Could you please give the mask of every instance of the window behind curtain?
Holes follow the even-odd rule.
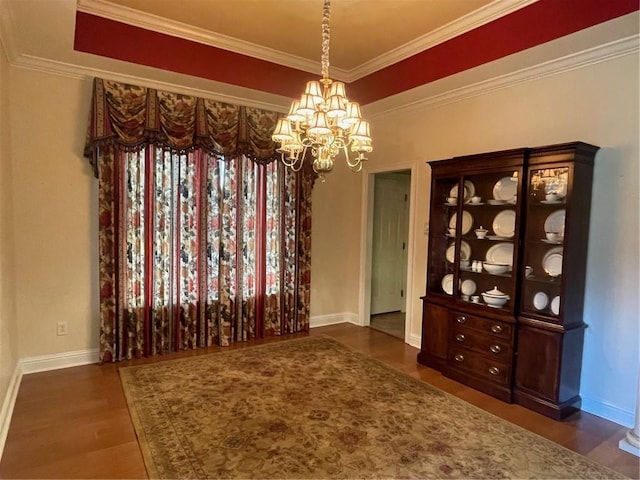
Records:
[[[296,190],[301,188],[298,177],[278,163],[259,164],[244,157],[232,161],[200,151],[177,153],[147,145],[142,151],[122,153],[120,232],[122,258],[121,345],[116,345],[115,357],[129,358],[217,344],[224,345],[267,335],[277,335],[308,329],[308,322],[297,319],[299,270],[297,266],[300,216]]]

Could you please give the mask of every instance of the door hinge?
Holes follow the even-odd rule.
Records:
[[[408,198],[408,196],[406,193],[404,196],[404,202],[407,202]]]
[[[401,294],[400,292],[401,297],[404,297],[404,291],[405,290],[401,289]]]
[[[406,244],[404,241],[402,245],[402,250],[405,250],[406,246]]]

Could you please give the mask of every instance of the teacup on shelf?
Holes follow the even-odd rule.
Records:
[[[456,229],[454,228],[448,228],[448,232],[450,236],[455,236],[456,234]]]
[[[547,240],[555,242],[559,240],[559,234],[555,232],[546,232],[546,236]]]
[[[456,205],[457,203],[457,197],[447,197],[446,200],[449,205]]]
[[[472,196],[470,200],[470,203],[473,204],[477,204],[481,203],[481,197],[477,196]]]

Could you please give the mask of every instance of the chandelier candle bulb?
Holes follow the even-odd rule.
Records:
[[[301,169],[309,150],[313,169],[324,182],[324,174],[333,170],[336,157],[342,152],[349,168],[354,172],[361,172],[367,153],[373,151],[369,122],[362,119],[359,103],[348,101],[344,82],[331,80],[328,75],[329,68],[330,18],[330,0],[323,0],[322,35],[321,79],[307,82],[304,91],[299,100],[293,100],[287,116],[278,121],[272,137],[273,141],[280,144],[277,150],[281,155],[283,164],[297,172]],[[349,156],[355,154],[354,159]]]

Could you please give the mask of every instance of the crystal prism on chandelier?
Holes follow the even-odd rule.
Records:
[[[322,26],[322,56],[321,60],[322,78],[318,81],[309,81],[302,96],[292,102],[288,115],[284,118],[278,120],[272,139],[279,144],[278,152],[281,153],[283,164],[298,172],[303,166],[307,152],[311,151],[313,169],[324,182],[324,173],[332,172],[335,158],[342,152],[350,169],[355,172],[361,172],[366,153],[373,151],[369,123],[361,118],[360,105],[347,99],[344,82],[332,81],[328,76],[329,65],[330,19],[330,0],[324,0]]]

